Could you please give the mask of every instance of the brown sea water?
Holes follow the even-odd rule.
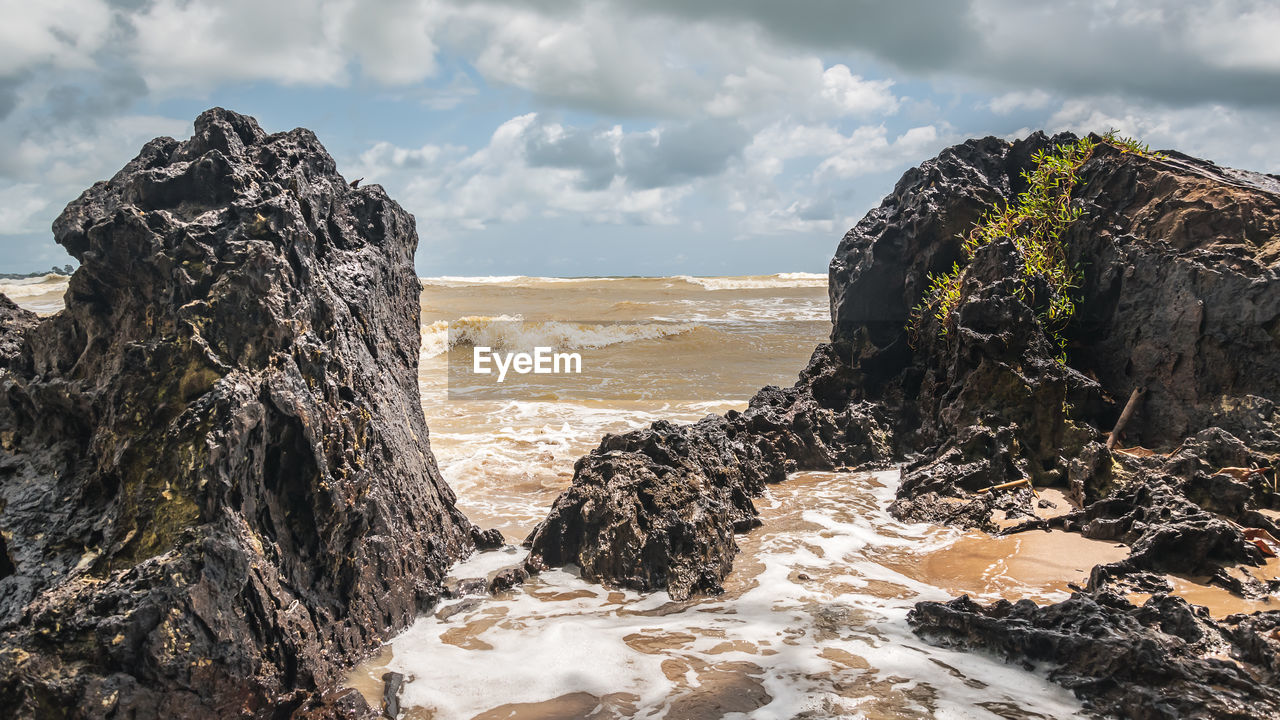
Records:
[[[64,305],[63,297],[66,291],[68,278],[61,275],[47,274],[39,277],[19,279],[0,279],[0,294],[4,294],[20,306],[42,315],[47,315],[61,310]]]
[[[1074,698],[1045,679],[988,657],[932,647],[911,634],[904,619],[914,601],[948,598],[958,593],[1051,601],[1067,597],[1067,582],[1083,583],[1092,564],[1122,556],[1114,546],[1054,533],[999,540],[895,521],[886,512],[898,476],[888,474],[801,473],[759,500],[764,527],[738,539],[743,549],[722,596],[673,603],[665,593],[639,595],[582,582],[571,569],[550,571],[498,599],[450,601],[437,616],[424,618],[349,677],[375,704],[380,699],[382,673],[394,669],[412,678],[402,695],[410,718],[721,717],[1064,717],[1078,711]],[[424,332],[420,382],[434,450],[463,510],[482,527],[497,527],[516,545],[528,534],[571,479],[573,462],[598,444],[600,437],[663,419],[686,422],[737,408],[764,384],[789,385],[830,330],[825,276],[795,275],[735,278],[425,279],[421,312]],[[449,356],[481,346],[546,344],[582,353],[584,369],[571,387],[528,380],[498,396],[468,401],[455,375],[450,388]],[[486,576],[524,556],[514,551],[478,555],[453,571],[457,578]],[[449,616],[457,601],[475,605]]]

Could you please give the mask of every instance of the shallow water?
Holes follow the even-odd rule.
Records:
[[[484,527],[498,527],[511,542],[526,537],[571,479],[573,461],[596,446],[605,433],[626,431],[662,419],[686,422],[744,406],[753,393],[766,384],[791,385],[817,343],[824,341],[830,330],[825,276],[793,274],[752,278],[478,278],[423,279],[422,332],[419,379],[433,450],[467,517]],[[502,392],[468,393],[477,383],[461,386],[449,373],[450,354],[465,365],[474,344],[521,347],[542,343],[582,353],[583,374],[571,378],[510,380]],[[449,352],[451,325],[456,346]]]
[[[411,677],[402,697],[408,718],[720,717],[1070,717],[1080,706],[1069,694],[1041,677],[984,656],[935,648],[911,635],[904,618],[914,602],[968,592],[988,599],[1029,597],[1043,603],[1067,597],[1067,582],[1084,583],[1093,557],[1112,559],[1115,547],[1053,532],[998,540],[896,521],[886,511],[898,475],[800,473],[757,501],[765,526],[738,539],[742,549],[722,596],[673,603],[665,593],[642,595],[587,584],[569,570],[551,570],[499,598],[451,601],[410,628],[349,678],[377,707],[384,671],[395,670]],[[518,545],[571,480],[573,462],[598,444],[600,437],[659,420],[688,421],[738,408],[762,385],[789,385],[829,330],[825,276],[792,275],[751,278],[425,279],[420,385],[435,454],[465,513],[483,527],[496,527]],[[449,324],[454,324],[453,353],[467,352],[471,344],[519,345],[537,341],[582,351],[586,368],[574,387],[529,382],[487,400],[466,400],[448,374]],[[455,578],[485,577],[524,558],[515,550],[477,555],[453,570]]]
[[[910,634],[905,618],[912,604],[921,599],[949,599],[957,589],[991,599],[1008,595],[1008,587],[984,590],[994,572],[1018,587],[1014,595],[1046,602],[1066,597],[1060,589],[1021,582],[997,559],[951,555],[965,537],[956,531],[900,523],[885,513],[897,474],[798,473],[759,501],[764,527],[740,538],[742,552],[721,596],[674,602],[663,592],[647,595],[611,590],[581,581],[572,572],[550,571],[504,596],[479,602],[470,598],[445,603],[438,615],[448,615],[457,602],[475,606],[442,620],[435,616],[422,619],[352,674],[350,683],[378,702],[382,673],[392,669],[416,679],[407,684],[402,701],[418,709],[405,717],[465,718],[619,717],[713,718],[728,717],[791,718],[811,713],[813,717],[1065,717],[1077,712],[1078,704],[1065,692],[1038,676],[988,657],[933,647]],[[521,552],[480,554],[453,570],[456,577],[484,576],[523,557]],[[927,576],[930,565],[947,568],[942,588]]]

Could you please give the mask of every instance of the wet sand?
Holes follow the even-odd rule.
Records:
[[[1243,598],[1218,585],[1210,584],[1210,578],[1173,575],[1166,575],[1165,578],[1173,588],[1173,593],[1196,605],[1206,607],[1213,618],[1220,619],[1236,613],[1249,613],[1272,610],[1280,610],[1280,597],[1275,595],[1258,599]],[[1264,582],[1280,578],[1280,558],[1270,558],[1262,567],[1239,566],[1228,569],[1229,573],[1240,575],[1245,574]],[[1145,593],[1134,593],[1129,595],[1130,601],[1141,605],[1152,596]]]
[[[1046,600],[1054,594],[1071,592],[1069,582],[1081,587],[1087,584],[1089,573],[1095,565],[1118,561],[1128,556],[1128,547],[1114,543],[1088,539],[1074,533],[1053,530],[1024,532],[1004,537],[995,537],[976,531],[968,533],[952,545],[923,555],[913,564],[904,563],[900,570],[906,575],[947,590],[955,595],[966,594],[975,597],[997,596],[1012,601],[1021,599]]]

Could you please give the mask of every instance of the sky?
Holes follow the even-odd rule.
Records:
[[[254,116],[268,133],[304,126],[316,131],[345,177],[381,185],[417,219],[419,275],[727,275],[824,271],[840,236],[887,194],[903,171],[972,136],[1021,137],[1032,131],[1119,132],[1234,167],[1280,173],[1280,2],[1244,0],[1058,0],[1047,4],[1022,0],[646,0],[220,0],[0,0],[0,253],[0,272],[31,272],[72,261],[52,239],[50,225],[62,208],[93,182],[110,177],[154,136],[188,137],[196,114],[216,105]]]

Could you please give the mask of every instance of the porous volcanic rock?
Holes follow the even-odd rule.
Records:
[[[28,330],[38,324],[38,316],[34,313],[20,307],[5,295],[0,294],[0,368],[5,368],[12,359],[18,356],[21,348],[22,338]]]
[[[668,588],[675,597],[718,590],[737,550],[732,535],[757,523],[750,498],[791,470],[903,462],[903,479],[890,510],[903,519],[994,529],[992,511],[1029,519],[1008,533],[1056,527],[1130,545],[1129,558],[1093,569],[1087,593],[1054,607],[924,603],[913,617],[921,632],[1063,666],[1053,675],[1100,711],[1164,718],[1203,705],[1230,716],[1258,717],[1276,714],[1274,613],[1218,623],[1163,594],[1137,610],[1116,594],[1127,589],[1170,590],[1160,573],[1195,573],[1244,596],[1276,591],[1276,586],[1225,569],[1260,565],[1265,553],[1243,531],[1250,527],[1280,538],[1280,527],[1263,511],[1280,508],[1274,477],[1280,447],[1280,178],[1224,168],[1177,153],[1136,153],[1094,135],[1097,146],[1080,169],[1071,202],[1083,212],[1061,237],[1069,264],[1080,272],[1065,356],[1042,324],[1039,286],[1022,293],[1023,260],[1013,243],[996,239],[966,258],[962,241],[986,211],[1018,199],[1037,153],[1078,138],[1036,134],[1012,143],[994,138],[966,141],[905,173],[890,195],[842,238],[830,266],[831,342],[820,346],[794,388],[762,390],[748,410],[682,427],[664,423],[606,441],[576,466],[574,481],[530,539],[535,562],[580,564],[586,578],[642,589]],[[945,273],[958,260],[967,266],[945,335],[932,313],[911,321],[933,274]],[[1081,508],[1048,521],[1034,517],[1032,492],[978,493],[992,485],[1027,478],[1037,487],[1061,486]],[[1117,451],[1104,444],[1132,390],[1146,389],[1145,400],[1123,431]],[[1231,661],[1205,659],[1204,652],[1230,652]]]
[[[830,267],[834,343],[849,343],[858,389],[853,398],[881,403],[895,422],[896,449],[904,459],[917,458],[907,469],[897,511],[906,518],[929,519],[915,511],[930,492],[960,497],[983,486],[1028,476],[1039,485],[1070,484],[1080,501],[1096,500],[1110,487],[1110,461],[1100,443],[1133,388],[1148,388],[1144,406],[1126,430],[1126,443],[1169,448],[1210,425],[1224,428],[1258,449],[1276,452],[1276,401],[1280,394],[1280,184],[1274,177],[1226,169],[1174,153],[1161,157],[1141,156],[1101,142],[1081,171],[1075,198],[1084,215],[1063,234],[1069,263],[1081,270],[1076,316],[1066,330],[1069,363],[1059,364],[1032,307],[1013,292],[1018,259],[1006,243],[983,246],[971,261],[951,331],[943,338],[934,319],[909,329],[910,309],[922,299],[929,274],[945,272],[962,254],[961,240],[987,206],[1013,200],[1026,184],[1020,177],[1033,153],[1076,138],[1035,134],[1022,141],[971,140],[906,173],[891,195],[843,238]]]
[[[918,604],[915,623],[926,636],[964,637],[966,644],[1062,665],[1052,675],[1099,710],[1136,718],[1184,716],[1202,700],[1214,716],[1262,717],[1274,715],[1277,697],[1259,677],[1274,677],[1274,650],[1236,652],[1225,669],[1165,640],[1179,601],[1162,602],[1135,613],[1106,597],[1124,587],[1163,585],[1157,573],[1204,574],[1239,594],[1267,592],[1266,585],[1227,574],[1224,567],[1262,565],[1264,555],[1242,533],[1242,526],[1274,531],[1276,525],[1259,510],[1279,507],[1267,474],[1233,477],[1223,468],[1275,467],[1280,388],[1280,186],[1275,177],[1226,169],[1176,153],[1148,157],[1101,142],[1083,167],[1073,198],[1084,214],[1062,236],[1069,263],[1080,270],[1076,315],[1066,329],[1067,363],[1058,362],[1031,299],[1016,291],[1020,260],[1008,242],[992,242],[973,254],[945,337],[929,315],[913,332],[906,309],[920,301],[929,273],[943,273],[958,256],[978,198],[1012,201],[1020,190],[1015,171],[1035,151],[1076,138],[1034,135],[1020,142],[970,141],[907,173],[889,198],[846,236],[832,263],[833,343],[848,342],[858,380],[851,399],[880,403],[894,425],[895,451],[907,464],[892,512],[905,519],[985,526],[996,500],[977,489],[1026,477],[1039,486],[1063,486],[1084,509],[1047,521],[1030,521],[1014,531],[1053,526],[1130,545],[1130,556],[1092,571],[1088,596],[1040,610],[1030,603],[981,609],[967,602]],[[1112,453],[1102,443],[1134,388],[1147,389],[1144,403],[1126,428],[1123,445],[1147,446]],[[1122,656],[1124,671],[1113,681],[1107,661],[1125,642],[1139,650]],[[872,286],[894,300],[878,310],[864,293]],[[1201,611],[1196,632],[1224,634]]]
[[[907,618],[915,631],[941,644],[983,649],[1030,666],[1046,664],[1050,678],[1085,698],[1085,708],[1099,715],[1144,720],[1194,718],[1264,718],[1280,716],[1280,639],[1280,611],[1233,616],[1214,622],[1203,608],[1195,608],[1177,596],[1157,595],[1138,608],[1110,591],[1090,595],[1078,593],[1064,602],[1042,607],[1029,600],[980,606],[965,596],[946,603],[919,603]]]
[[[250,118],[217,108],[198,117],[190,140],[156,139],[109,181],[99,182],[70,204],[54,224],[56,239],[82,264],[69,281],[65,310],[27,329],[0,382],[0,523],[5,561],[0,564],[0,705],[16,716],[171,718],[359,714],[368,709],[357,693],[320,694],[352,663],[407,624],[438,596],[446,568],[471,550],[473,528],[457,509],[432,456],[418,391],[419,289],[412,262],[417,240],[413,219],[375,184],[351,189],[313,133],[303,129],[268,135]]]
[[[883,465],[891,459],[887,434],[868,406],[848,403],[847,366],[829,345],[820,346],[798,384],[788,389],[768,387],[758,392],[744,412],[708,417],[689,426],[660,421],[645,429],[605,437],[598,448],[576,463],[573,481],[527,540],[533,564],[578,564],[585,578],[639,590],[665,589],[677,600],[695,593],[718,594],[738,549],[734,534],[760,525],[752,499],[762,493],[766,483],[782,481],[789,471],[801,469],[829,470],[852,465]]]

